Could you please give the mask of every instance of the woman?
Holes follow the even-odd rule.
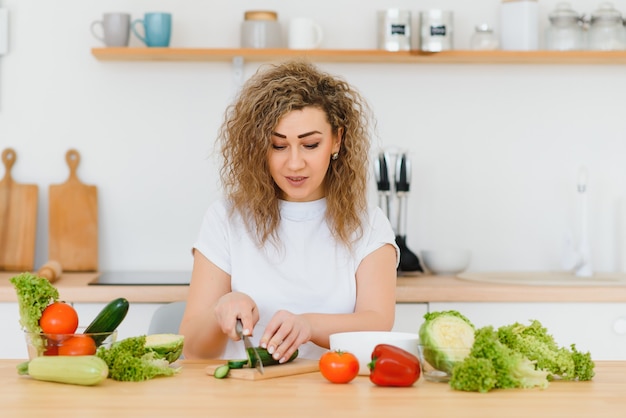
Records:
[[[223,164],[220,173],[225,195],[207,210],[193,251],[194,263],[186,309],[180,328],[185,338],[184,357],[189,358],[246,358],[245,352],[235,330],[237,318],[241,320],[245,334],[258,337],[258,345],[269,350],[275,359],[284,362],[298,349],[300,357],[317,359],[329,346],[329,335],[336,332],[366,330],[390,330],[394,322],[396,271],[399,254],[391,226],[380,209],[367,206],[369,108],[359,93],[344,81],[321,72],[309,63],[294,61],[271,67],[254,75],[244,86],[237,100],[228,109],[219,135]]]

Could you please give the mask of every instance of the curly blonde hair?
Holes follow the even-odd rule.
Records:
[[[277,230],[280,221],[279,202],[280,191],[270,174],[268,163],[268,151],[271,146],[271,135],[280,119],[289,112],[307,107],[314,107],[323,110],[335,136],[343,128],[338,160],[332,160],[325,178],[327,208],[326,217],[334,236],[349,247],[353,240],[361,236],[363,216],[367,203],[366,191],[368,178],[369,129],[371,122],[371,112],[369,106],[361,95],[344,80],[321,71],[309,62],[297,60],[260,68],[244,85],[236,101],[226,109],[225,118],[219,132],[223,162],[219,175],[226,194],[232,205],[232,210],[240,213],[249,230],[255,234],[260,245],[273,238],[278,243]]]

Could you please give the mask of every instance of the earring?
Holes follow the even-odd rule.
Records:
[[[340,153],[336,152],[332,154],[331,157],[332,160],[337,160],[339,156],[339,154]]]

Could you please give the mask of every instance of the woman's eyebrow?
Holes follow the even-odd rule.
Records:
[[[321,132],[319,131],[311,131],[299,135],[296,137],[300,139],[317,133],[317,134],[321,134]],[[281,134],[277,132],[272,132],[272,135],[282,138],[287,138],[287,136],[283,134]]]
[[[321,132],[317,131],[309,131],[311,132],[304,133],[297,136],[298,138],[302,138],[318,133],[316,134],[321,134]]]

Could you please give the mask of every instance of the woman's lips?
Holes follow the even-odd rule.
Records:
[[[294,186],[298,186],[304,183],[307,178],[308,177],[298,176],[287,176],[286,178],[289,183]]]

